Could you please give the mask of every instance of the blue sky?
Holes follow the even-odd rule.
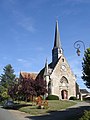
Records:
[[[81,88],[86,88],[81,79],[82,68],[81,65],[83,54],[84,48],[83,50],[83,45],[81,45],[81,50],[82,52],[80,57],[76,56],[76,51],[73,46],[74,42],[78,40],[80,40],[84,41],[86,48],[90,46],[90,0],[0,0],[0,73],[3,73],[3,67],[7,65],[7,64],[11,64],[13,67],[18,77],[20,71],[33,72],[39,72],[40,69],[44,66],[46,58],[48,59],[48,62],[51,62],[52,56],[52,50],[54,42],[54,36],[56,19],[58,18],[60,34],[61,41],[62,47],[64,50],[64,54],[67,59],[69,64],[70,64],[72,70],[77,76],[77,81]]]

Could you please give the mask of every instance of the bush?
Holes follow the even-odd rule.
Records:
[[[89,100],[90,102],[90,97],[86,97],[88,98],[82,98],[85,100]]]
[[[0,94],[0,101],[1,103],[4,99]]]
[[[84,114],[79,120],[90,120],[90,111],[85,111]]]
[[[74,96],[72,96],[68,99],[71,100],[76,100],[78,99]]]
[[[41,101],[43,102],[37,105],[39,106],[36,108],[41,109],[47,109],[48,107],[48,101],[46,99],[45,101]]]
[[[48,100],[59,100],[59,97],[55,95],[50,95],[45,99]]]

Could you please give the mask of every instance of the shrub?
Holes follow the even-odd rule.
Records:
[[[74,96],[72,96],[68,99],[71,100],[76,100],[78,99]]]
[[[59,100],[59,97],[55,95],[50,95],[45,99],[48,100]]]
[[[1,103],[4,99],[0,94],[0,101]]]
[[[45,101],[41,101],[43,102],[37,105],[39,106],[36,108],[41,109],[47,109],[48,107],[48,101],[46,99]]]
[[[84,114],[79,120],[90,120],[90,111],[85,111]]]
[[[84,98],[84,100],[90,100],[90,97],[86,97],[88,98]]]

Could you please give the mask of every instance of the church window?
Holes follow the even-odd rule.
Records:
[[[63,76],[60,81],[60,86],[65,87],[67,87],[68,89],[69,85],[67,78]]]
[[[62,83],[68,83],[68,82],[67,78],[63,76],[60,81]]]
[[[64,58],[62,58],[62,62],[64,62]]]

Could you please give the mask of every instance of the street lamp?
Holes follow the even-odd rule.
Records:
[[[74,43],[74,47],[76,50],[77,55],[80,56],[81,50],[80,52],[81,43],[83,46],[85,52],[85,45],[83,41],[79,40]]]

